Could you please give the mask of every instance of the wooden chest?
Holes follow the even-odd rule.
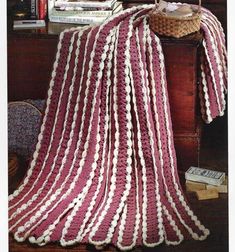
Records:
[[[199,33],[185,37],[184,39],[167,40],[163,40],[163,49],[165,57],[166,69],[166,73],[168,84],[168,89],[170,106],[175,145],[177,156],[178,166],[178,170],[184,171],[188,169],[190,165],[198,166],[199,164],[201,130],[202,121],[200,113],[198,91],[198,72],[200,48],[201,36]]]
[[[163,38],[161,39],[165,56],[167,80],[168,80],[168,87],[171,109],[174,137],[177,154],[179,170],[185,170],[191,165],[198,165],[199,152],[200,146],[200,126],[201,120],[198,114],[198,104],[197,75],[199,46],[201,41],[201,35],[198,33],[181,39],[175,39]],[[34,30],[9,31],[8,36],[8,101],[28,99],[45,99],[56,51],[58,36],[59,31],[64,27],[59,24],[55,24],[44,29]]]

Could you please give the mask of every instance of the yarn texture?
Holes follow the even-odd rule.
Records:
[[[54,241],[59,241],[62,247],[79,243],[87,243],[102,246],[110,243],[122,250],[127,250],[139,245],[154,247],[164,242],[170,245],[176,245],[190,237],[197,240],[204,240],[209,234],[209,230],[203,226],[188,205],[179,182],[168,97],[164,58],[160,40],[150,29],[148,23],[148,13],[154,5],[145,5],[128,9],[112,17],[100,25],[68,29],[60,34],[57,52],[48,92],[45,111],[37,144],[26,176],[20,186],[9,198],[9,230],[18,242],[28,240],[41,246]],[[225,95],[227,79],[225,38],[220,24],[212,13],[203,8],[202,23],[201,28],[204,34],[201,64],[201,81],[199,85],[202,115],[204,120],[209,123],[217,116],[222,116],[225,108]]]

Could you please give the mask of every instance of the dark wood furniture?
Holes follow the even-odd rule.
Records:
[[[163,48],[165,56],[169,95],[170,101],[176,151],[177,151],[178,165],[179,169],[183,171],[187,169],[190,165],[198,165],[199,160],[201,121],[198,111],[199,109],[197,85],[198,77],[197,78],[198,56],[200,48],[201,35],[199,33],[179,39],[162,38]],[[56,51],[59,32],[70,25],[52,23],[48,23],[46,28],[40,29],[12,31],[12,25],[9,17],[8,22],[8,101],[27,99],[45,99]],[[226,32],[226,0],[203,0],[201,4],[211,10],[218,17]],[[141,3],[153,3],[153,0],[124,0],[124,8]],[[198,0],[183,0],[187,3],[198,4]],[[8,11],[16,0],[8,0]]]
[[[190,165],[197,165],[200,156],[201,128],[201,120],[200,118],[197,87],[198,75],[197,77],[198,57],[200,50],[201,35],[199,33],[179,40],[162,38],[163,47],[165,55],[167,78],[173,125],[175,145],[177,153],[178,165],[181,180],[184,185],[183,172]],[[8,41],[8,97],[9,101],[26,99],[44,99],[46,95],[56,51],[58,37],[58,33],[67,25],[59,24],[48,24],[45,29],[17,31],[12,31],[10,22],[9,20]],[[198,201],[193,194],[186,194],[187,198],[193,210],[202,222],[211,230],[211,234],[207,240],[202,242],[192,240],[183,242],[181,245],[175,247],[162,245],[156,248],[148,249],[137,248],[133,251],[183,252],[187,251],[196,252],[200,251],[207,252],[228,252],[228,224],[227,195],[221,195],[219,199],[207,201]],[[80,251],[96,251],[93,246],[78,245],[67,248],[63,248],[57,244],[50,244],[44,247],[36,247],[28,243],[18,243],[10,236],[9,245],[9,252],[57,252]],[[202,156],[207,158],[201,162],[203,166],[213,169],[226,169],[227,157],[227,150],[224,151],[224,163],[218,150],[223,144],[217,141],[215,146],[211,139],[214,139],[214,131],[207,131],[213,135],[209,140],[204,138],[202,142],[211,143],[207,151],[202,148]],[[202,0],[203,5],[211,10],[218,16],[226,32],[226,0]],[[127,7],[135,4],[140,0],[125,0]],[[25,166],[18,170],[22,173],[21,180],[25,173]],[[118,251],[112,247],[108,247],[103,251]],[[11,182],[15,190],[19,182]],[[197,0],[187,0],[183,1],[197,3]],[[9,6],[16,0],[8,0]],[[216,146],[214,152],[210,151]],[[201,146],[205,148],[205,143]],[[209,133],[204,135],[208,137]]]
[[[183,170],[187,169],[190,165],[198,165],[200,141],[200,118],[198,115],[198,109],[197,72],[199,47],[201,40],[201,34],[197,33],[181,39],[175,39],[163,38],[161,39],[165,56],[169,95],[170,100],[174,134],[179,169]],[[58,33],[62,27],[58,24],[49,24],[47,28],[35,30],[10,31],[8,35],[8,89],[9,101],[28,99],[45,99],[57,47]],[[53,32],[57,34],[50,34]]]

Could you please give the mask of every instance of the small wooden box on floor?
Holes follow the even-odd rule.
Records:
[[[215,189],[205,189],[207,190],[202,190],[196,191],[196,195],[198,199],[199,200],[203,200],[214,199],[219,198],[219,195],[217,190]]]
[[[217,193],[228,193],[228,178],[226,175],[225,180],[222,184],[218,186],[210,185],[206,185],[206,189],[215,189],[219,192]]]
[[[217,185],[217,186],[204,183],[187,180],[186,180],[185,184],[187,193],[188,192],[192,192],[196,193],[197,199],[200,200],[214,199],[218,198],[221,193],[224,194],[228,193],[228,178],[226,175],[225,179],[221,185]]]
[[[204,183],[202,183],[191,181],[186,180],[186,184],[185,182],[186,187],[186,191],[189,192],[195,192],[199,190],[205,190],[207,185]]]

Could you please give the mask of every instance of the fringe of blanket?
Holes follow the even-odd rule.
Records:
[[[59,241],[62,246],[72,245],[79,242],[100,245],[113,244],[123,251],[138,245],[152,247],[164,242],[175,246],[190,236],[197,240],[204,240],[210,232],[201,223],[190,208],[183,194],[178,178],[165,71],[164,56],[159,38],[150,29],[148,23],[148,13],[153,5],[146,5],[128,9],[114,16],[99,26],[69,29],[61,33],[48,93],[47,104],[37,144],[26,177],[20,186],[9,198],[9,229],[19,243],[27,239],[41,246],[53,241]],[[202,115],[205,121],[209,122],[218,115],[222,115],[225,108],[225,100],[224,95],[227,78],[225,41],[222,29],[217,19],[207,10],[203,8],[202,28],[204,35],[203,45],[204,51],[201,60],[201,73],[200,94]]]

